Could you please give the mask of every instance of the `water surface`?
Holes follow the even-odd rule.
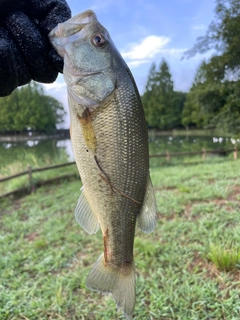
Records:
[[[68,161],[74,161],[74,157],[70,139],[61,140],[57,139],[39,140],[30,139],[23,142],[11,141],[0,141],[0,169],[15,163],[17,162],[25,165],[30,164],[36,167],[44,164],[61,163]],[[200,151],[204,148],[207,150],[226,149],[230,149],[240,144],[240,139],[237,140],[227,137],[208,135],[190,135],[188,134],[184,135],[162,134],[150,132],[149,135],[149,144],[150,154],[159,154],[166,153],[167,149],[170,152],[183,152]]]

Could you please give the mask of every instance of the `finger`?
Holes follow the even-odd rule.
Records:
[[[28,71],[27,67],[22,58],[21,54],[18,50],[14,43],[11,39],[9,33],[4,28],[0,28],[0,58],[1,56],[0,63],[0,96],[6,96],[10,94],[18,85],[23,85],[27,83],[32,79]]]
[[[48,57],[49,48],[50,46],[47,41],[42,35],[39,31],[37,27],[23,12],[17,11],[8,16],[5,21],[7,27],[11,35],[20,48],[31,75],[32,79],[40,82],[49,83],[54,82],[58,74],[57,70],[53,67]]]
[[[39,4],[41,4],[41,8],[45,8],[45,13],[41,16],[44,18],[39,17],[39,26],[43,32],[47,35],[48,35],[51,30],[58,25],[58,23],[64,22],[70,18],[71,16],[71,11],[66,1],[64,0],[43,0],[40,2],[35,0],[36,4],[36,8]],[[40,9],[39,7],[39,11],[40,13]],[[34,0],[31,1],[34,2]]]

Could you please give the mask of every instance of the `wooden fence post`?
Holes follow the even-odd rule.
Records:
[[[170,153],[167,149],[166,154],[166,159],[168,163],[170,160]]]
[[[34,192],[34,188],[32,182],[32,169],[30,165],[28,165],[27,169],[28,167],[28,178],[29,190],[31,194],[33,190]]]
[[[236,160],[238,157],[238,153],[237,146],[234,146],[234,159]]]
[[[202,160],[205,160],[206,158],[206,150],[204,147],[202,150]]]

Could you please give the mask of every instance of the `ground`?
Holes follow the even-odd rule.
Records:
[[[213,160],[198,164],[155,167],[151,169],[151,175],[156,194],[158,211],[158,223],[155,231],[147,235],[137,229],[134,249],[137,274],[137,295],[134,319],[153,320],[182,319],[240,319],[240,246],[239,242],[240,228],[240,160]],[[39,188],[33,194],[17,199],[9,199],[1,200],[0,207],[0,320],[40,319],[95,320],[124,319],[110,296],[102,296],[87,289],[85,285],[86,277],[91,267],[103,250],[102,236],[100,232],[95,235],[87,235],[76,222],[73,213],[80,191],[81,184],[78,179]]]

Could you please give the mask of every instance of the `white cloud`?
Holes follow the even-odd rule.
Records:
[[[111,12],[111,16],[112,14],[112,10],[114,10],[120,15],[127,12],[129,10],[126,6],[123,0],[106,0],[102,1],[98,0],[94,0],[92,4],[88,4],[87,8],[92,10],[98,14],[99,12],[104,13]]]
[[[192,25],[192,30],[197,31],[202,31],[206,30],[207,27],[205,25],[201,24],[197,24],[193,26]]]
[[[47,90],[54,90],[56,91],[61,90],[66,87],[66,84],[65,83],[61,83],[56,81],[55,82],[46,84],[43,84],[44,88]]]
[[[173,48],[166,48],[166,45],[172,40],[168,37],[162,36],[152,36],[145,37],[140,43],[130,44],[129,47],[130,49],[127,51],[121,51],[122,56],[126,61],[129,67],[132,69],[144,64],[148,63],[154,60],[153,58],[157,55],[166,56],[173,56],[178,59],[180,59],[182,55],[187,49]]]
[[[107,0],[103,1],[100,1],[102,2],[96,1],[94,1],[93,5],[90,6],[90,9],[94,11],[98,12],[107,8],[113,4],[113,1],[111,0]]]
[[[170,39],[169,37],[159,36],[149,36],[142,40],[143,41],[139,44],[133,44],[130,46],[130,50],[126,52],[126,51],[121,53],[123,57],[123,58],[133,60],[141,60],[153,58],[156,54],[160,52],[162,48],[163,48],[169,43]]]
[[[143,60],[134,60],[127,63],[130,69],[131,68],[135,68],[141,65],[149,62],[149,60],[145,60],[147,59]]]
[[[185,48],[181,49],[177,49],[174,48],[170,49],[165,49],[161,50],[161,54],[162,53],[166,55],[178,56],[183,54],[187,49],[186,48],[184,49]]]
[[[69,112],[68,104],[67,89],[66,85],[61,74],[60,73],[57,79],[54,83],[47,84],[43,84],[44,89],[47,94],[52,96],[62,103],[66,112],[66,115],[64,119],[64,123],[62,127],[67,128],[69,128],[70,119]]]

